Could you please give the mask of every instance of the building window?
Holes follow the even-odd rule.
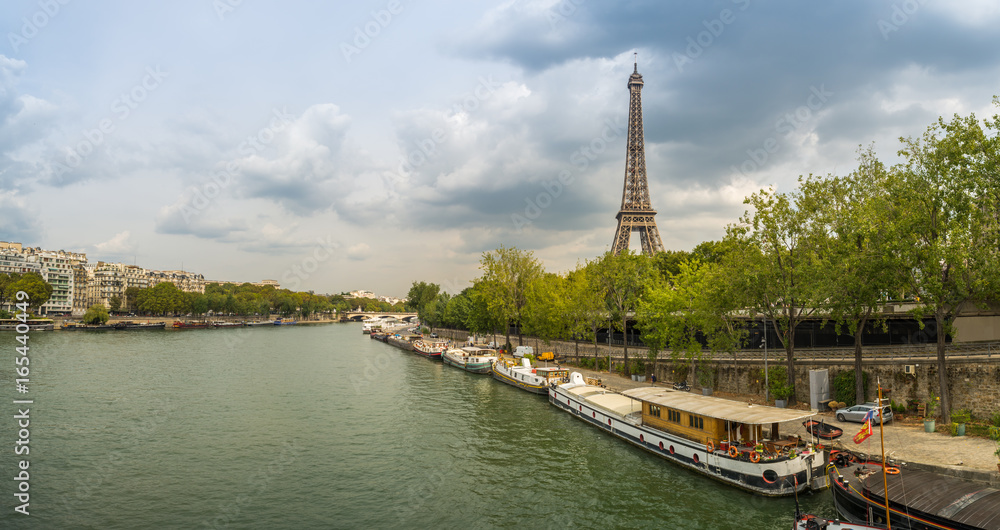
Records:
[[[689,426],[694,428],[704,430],[703,422],[703,418],[692,415],[689,415]]]

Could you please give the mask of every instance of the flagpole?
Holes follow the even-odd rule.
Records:
[[[883,478],[884,490],[885,496],[884,496],[886,512],[886,521],[887,529],[891,530],[891,526],[888,491],[887,478],[887,471],[886,466],[888,465],[885,457],[884,444],[884,433],[883,429],[884,415],[882,412],[882,394],[880,382],[880,378],[877,378],[878,392],[877,412],[879,416],[880,432],[880,439],[882,459]]]

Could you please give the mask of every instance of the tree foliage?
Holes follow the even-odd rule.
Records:
[[[110,318],[107,308],[102,304],[94,304],[86,311],[82,319],[84,324],[106,324]]]

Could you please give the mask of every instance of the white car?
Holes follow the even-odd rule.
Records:
[[[879,407],[874,403],[864,403],[866,404],[856,405],[843,409],[839,409],[836,414],[836,419],[842,422],[849,421],[862,423],[868,412]],[[891,422],[894,417],[890,406],[883,406],[882,409],[884,417],[883,421],[886,423]],[[875,423],[879,421],[878,413],[877,412],[872,416]]]

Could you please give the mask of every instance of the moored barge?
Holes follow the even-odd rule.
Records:
[[[1000,490],[981,484],[917,469],[902,468],[890,464],[883,474],[883,465],[846,451],[836,451],[831,454],[830,479],[835,506],[841,515],[851,523],[885,525],[887,491],[890,526],[895,530],[971,530],[1000,528]]]
[[[555,406],[596,427],[667,460],[732,486],[765,496],[786,496],[808,489],[818,489],[826,486],[824,454],[811,445],[800,442],[797,437],[782,439],[778,438],[779,424],[801,421],[813,413],[738,402],[659,387],[638,388],[619,393],[585,383],[581,374],[573,372],[569,383],[550,386],[549,399]],[[769,427],[769,436],[765,438],[764,425]]]
[[[548,393],[550,384],[568,382],[569,373],[567,369],[556,367],[532,367],[530,359],[522,358],[520,365],[508,359],[499,359],[493,363],[492,369],[493,377],[497,380],[522,389],[535,394],[544,395]]]
[[[460,349],[454,348],[448,349],[442,353],[442,359],[445,364],[473,373],[482,374],[488,374],[491,372],[493,363],[498,359],[496,350],[472,346],[467,346]]]

